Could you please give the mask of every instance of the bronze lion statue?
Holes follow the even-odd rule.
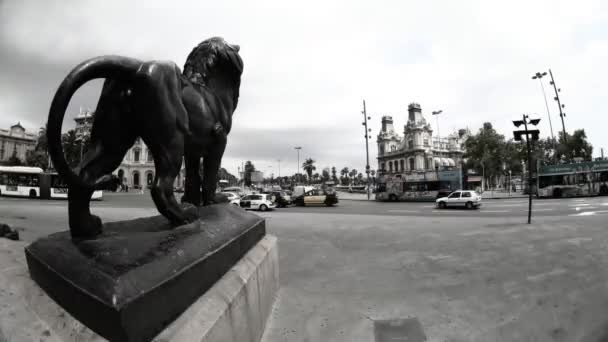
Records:
[[[218,171],[232,124],[232,116],[237,106],[243,63],[239,53],[239,46],[228,44],[223,38],[215,37],[203,41],[189,54],[182,73],[176,63],[163,61],[143,61],[123,56],[103,56],[90,59],[75,67],[63,81],[56,92],[50,108],[47,131],[50,155],[57,171],[69,185],[68,209],[70,230],[73,238],[93,238],[102,232],[102,220],[90,213],[90,199],[94,190],[115,188],[118,183],[117,177],[110,174],[117,168],[136,139],[140,137],[152,152],[156,171],[150,193],[158,210],[175,226],[186,224],[198,218],[183,210],[176,200],[173,191],[173,184],[184,159],[186,172],[184,201],[196,205],[213,203]],[[75,171],[66,162],[61,143],[61,129],[65,111],[74,92],[86,82],[98,78],[105,78],[92,126],[89,148]],[[199,171],[202,156],[202,183]]]

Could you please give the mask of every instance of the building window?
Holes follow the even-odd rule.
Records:
[[[391,172],[392,174],[393,170],[393,164],[390,160],[389,163],[389,172]]]
[[[139,162],[140,158],[140,150],[135,150],[133,151],[134,157],[134,162]]]
[[[396,146],[395,145],[391,145],[391,152],[397,151],[396,150]]]
[[[408,143],[408,147],[409,149],[413,149],[414,147],[414,142],[413,140],[409,140]]]
[[[399,170],[399,165],[397,161],[394,161],[395,172],[398,172]]]
[[[429,159],[425,159],[424,168],[426,170],[430,169],[430,166]]]
[[[380,168],[383,172],[385,169],[385,163],[381,163],[381,166]]]
[[[405,162],[402,158],[402,160],[400,160],[400,169],[403,171],[405,171]]]
[[[150,150],[148,148],[147,155],[147,162],[153,162],[153,156]]]
[[[411,170],[415,170],[415,165],[414,158],[409,158],[409,169]]]
[[[380,154],[384,154],[384,145],[380,145],[379,148],[379,152]]]
[[[425,138],[424,141],[424,146],[429,146],[429,142],[428,138]]]

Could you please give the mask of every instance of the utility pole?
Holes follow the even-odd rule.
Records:
[[[372,137],[367,134],[372,130],[368,128],[367,121],[371,119],[371,117],[368,117],[366,113],[366,107],[365,100],[363,100],[363,109],[362,113],[364,117],[364,122],[363,120],[362,124],[364,127],[365,132],[364,133],[366,148],[366,163],[367,185],[367,197],[369,201],[370,199],[370,175],[369,154],[368,139]]]
[[[563,134],[564,144],[567,144],[567,138],[564,121],[565,113],[564,114],[562,110],[565,106],[566,105],[561,104],[559,97],[559,92],[561,92],[561,89],[556,86],[551,69],[549,69],[549,73],[551,78],[551,80],[550,84],[553,85],[554,91],[555,91],[555,95],[554,100],[558,101],[558,106],[560,113],[561,123],[562,121]]]
[[[523,120],[516,120],[512,123],[517,127],[524,125],[524,131],[520,130],[514,131],[514,137],[516,141],[522,141],[522,135],[525,135],[526,139],[527,152],[528,172],[528,183],[529,201],[528,220],[528,224],[532,223],[531,222],[532,200],[532,176],[531,153],[531,149],[530,140],[538,140],[539,136],[539,130],[528,130],[528,124],[531,124],[535,126],[540,122],[540,119],[529,119],[529,117],[526,113],[522,115]]]
[[[299,166],[300,168],[299,159],[299,153],[302,148],[301,146],[297,146],[293,148],[296,150],[297,150],[297,160],[296,177],[299,173]]]

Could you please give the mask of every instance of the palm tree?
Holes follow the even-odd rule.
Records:
[[[351,177],[354,183],[355,176],[356,177],[358,173],[359,172],[355,169],[352,169],[349,174],[350,178]]]
[[[363,175],[362,173],[358,173],[357,177],[359,185],[360,184],[362,183]]]
[[[307,158],[303,164],[302,165],[303,168],[306,172],[308,176],[309,181],[309,183],[312,177],[312,172],[317,169],[316,168],[314,165],[315,161],[311,158]]]
[[[340,172],[342,177],[341,176],[343,183],[347,183],[346,182],[347,177],[346,179],[346,177],[349,173],[349,169],[348,167],[344,167]],[[343,184],[345,185],[347,184]]]

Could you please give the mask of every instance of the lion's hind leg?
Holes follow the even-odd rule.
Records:
[[[74,238],[93,238],[102,232],[102,223],[99,217],[91,214],[90,209],[90,200],[94,190],[105,188],[115,179],[109,175],[120,163],[129,146],[127,143],[119,150],[112,150],[105,148],[103,142],[99,140],[93,140],[79,167],[79,175],[84,183],[92,185],[89,187],[84,187],[76,185],[70,186],[68,200],[69,198],[68,208],[70,229],[71,233]]]
[[[174,153],[177,151],[183,151],[183,135],[177,133],[168,147],[153,143],[148,145],[154,156],[156,173],[154,179],[151,189],[151,193],[154,203],[161,214],[168,218],[173,226],[177,226],[189,223],[197,219],[199,215],[183,211],[177,202],[174,195],[173,188],[174,182],[180,170],[182,162],[182,153]]]

